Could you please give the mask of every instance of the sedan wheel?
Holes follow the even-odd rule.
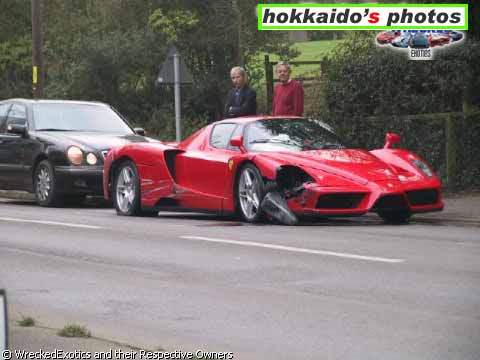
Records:
[[[130,161],[126,161],[119,166],[115,176],[114,193],[114,203],[117,213],[117,214],[131,216],[140,215],[140,185],[138,173],[135,164]]]
[[[260,206],[262,200],[264,196],[264,184],[261,176],[257,168],[253,165],[247,164],[241,170],[237,183],[238,183],[237,192],[237,202],[239,213],[244,220],[248,222],[257,222],[261,220],[263,213]]]
[[[53,206],[57,204],[56,186],[55,177],[54,173],[53,168],[47,160],[42,160],[35,169],[33,183],[34,191],[37,201],[40,206]]]

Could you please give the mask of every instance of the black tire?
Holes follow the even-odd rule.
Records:
[[[52,207],[60,205],[59,196],[57,190],[55,174],[53,167],[48,160],[42,160],[37,166],[34,171],[33,180],[33,188],[37,203],[41,206],[46,207]]]
[[[137,169],[133,161],[128,160],[120,163],[115,172],[114,179],[114,183],[112,195],[114,206],[118,215],[125,216],[139,216],[143,215],[141,209],[140,181]]]
[[[408,224],[411,217],[411,213],[409,211],[403,210],[397,210],[395,211],[387,211],[378,213],[379,216],[383,219],[385,223],[390,224]]]
[[[260,205],[265,195],[265,186],[261,175],[257,167],[250,163],[248,163],[239,170],[235,185],[236,207],[238,214],[243,221],[251,223],[256,223],[262,221],[264,218],[264,213]],[[248,174],[249,178],[255,182],[255,188],[249,189],[244,188],[246,178],[244,178],[246,172]],[[252,212],[249,212],[246,203],[252,200],[257,203],[255,207],[252,201],[250,204]],[[255,198],[251,196],[255,193]],[[256,211],[253,210],[256,206]]]

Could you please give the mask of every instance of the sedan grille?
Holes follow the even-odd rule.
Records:
[[[352,209],[357,208],[365,195],[364,193],[342,193],[338,194],[331,194],[321,195],[318,200],[316,206],[317,209]]]
[[[435,189],[421,189],[423,190],[408,191],[407,194],[410,204],[415,206],[428,205],[434,204],[438,202],[439,195],[437,190]]]

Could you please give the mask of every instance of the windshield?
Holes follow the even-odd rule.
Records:
[[[248,151],[255,152],[288,151],[293,152],[328,149],[339,149],[346,148],[340,142],[335,134],[331,131],[320,120],[301,118],[303,119],[271,119],[259,120],[248,125],[245,134],[245,143]]]
[[[127,134],[133,134],[132,130],[117,113],[107,106],[101,105],[78,104],[70,103],[42,103],[33,105],[33,112],[36,131],[73,131],[96,132],[103,132]]]

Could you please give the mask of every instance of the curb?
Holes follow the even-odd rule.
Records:
[[[19,200],[28,200],[35,201],[35,197],[34,194],[26,192],[27,191],[16,191],[4,190],[0,190],[0,198],[12,199]]]

